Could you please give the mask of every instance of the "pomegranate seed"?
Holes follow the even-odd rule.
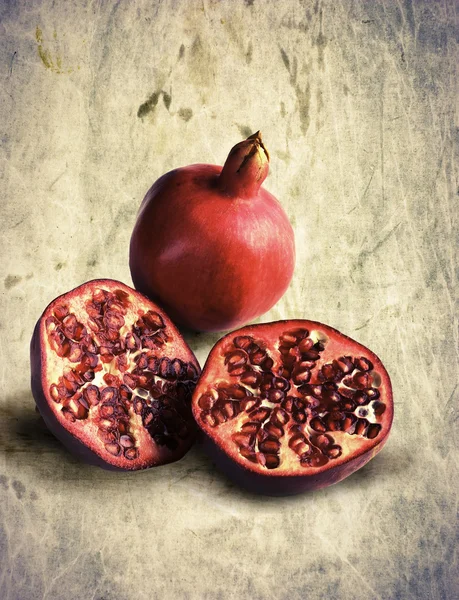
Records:
[[[230,367],[229,365],[229,374],[232,376],[238,376],[242,375],[245,371],[245,367],[243,364],[242,366]]]
[[[356,425],[355,424],[354,434],[359,435],[363,435],[363,434],[365,430],[368,425],[368,421],[365,419],[358,419]]]
[[[243,447],[239,448],[239,453],[245,458],[252,462],[257,462],[257,457],[256,453],[251,450],[251,449]]]
[[[237,413],[237,411],[233,402],[229,401],[225,403],[224,403],[221,408],[222,411],[228,419],[230,419],[234,417]]]
[[[163,319],[161,315],[157,313],[150,310],[145,314],[143,316],[144,320],[150,325],[158,329],[161,329],[165,327],[165,324]]]
[[[231,438],[239,447],[244,448],[248,448],[254,445],[254,439],[255,439],[253,435],[247,432],[237,432],[232,435]]]
[[[370,400],[375,400],[379,398],[380,397],[380,393],[377,389],[373,388],[369,388],[364,390],[368,398],[372,399]]]
[[[54,309],[53,313],[56,318],[60,320],[61,320],[66,316],[68,315],[68,307],[65,305],[59,305],[54,308]]]
[[[318,360],[320,356],[319,351],[313,348],[302,355],[305,360],[312,361],[316,361]]]
[[[71,410],[65,407],[63,409],[62,407],[61,413],[65,418],[67,421],[72,422],[72,423],[76,421],[76,417],[75,416]]]
[[[83,391],[83,395],[89,404],[89,405],[94,406],[98,404],[100,399],[100,396],[98,387],[94,385],[88,385]]]
[[[333,442],[333,438],[330,436],[326,434],[319,434],[319,435],[313,437],[313,443],[317,446],[323,450],[323,449],[327,447]]]
[[[120,445],[125,448],[129,448],[133,447],[135,443],[133,439],[128,435],[122,435],[120,438]]]
[[[111,455],[115,456],[119,456],[121,449],[120,445],[116,443],[107,443],[106,445],[105,443],[105,448]]]
[[[356,391],[353,396],[353,400],[359,405],[363,405],[367,403],[368,403],[369,399],[365,392],[361,391]]]
[[[386,408],[385,404],[383,402],[377,401],[372,404],[375,415],[380,416],[385,412]]]
[[[329,458],[334,459],[338,458],[342,454],[342,450],[341,446],[337,445],[331,445],[325,450],[326,454]]]
[[[347,374],[351,373],[354,367],[353,360],[349,357],[345,357],[343,356],[336,360],[336,364],[338,368],[342,371],[341,372],[347,375]]]
[[[279,457],[275,454],[267,454],[265,458],[266,462],[265,463],[266,468],[270,469],[274,469],[278,467],[280,463],[280,461]]]
[[[215,399],[209,394],[203,394],[199,399],[198,404],[201,409],[206,410],[206,411],[211,409],[215,403]]]
[[[289,442],[289,446],[296,454],[301,455],[306,453],[310,450],[310,446],[307,443],[305,438],[302,434],[298,434],[290,438]]]
[[[321,418],[319,417],[315,417],[310,421],[310,425],[312,429],[318,432],[324,432],[327,430]]]
[[[372,383],[372,376],[368,373],[359,371],[354,374],[352,379],[354,384],[358,389],[369,388],[371,387]]]
[[[267,454],[274,454],[278,452],[280,448],[280,444],[279,440],[273,437],[269,437],[263,441],[259,443],[259,448],[262,453]]]
[[[59,389],[55,383],[53,383],[50,387],[50,394],[55,403],[59,403],[60,399]]]
[[[305,423],[307,419],[306,414],[302,411],[300,411],[296,410],[292,415],[293,420],[298,423]]]
[[[365,357],[360,357],[354,360],[355,367],[361,371],[369,371],[373,369],[373,364],[370,360]]]
[[[370,425],[369,426],[366,432],[366,437],[370,439],[373,439],[377,437],[380,432],[382,428],[380,424],[375,423]]]
[[[261,403],[261,398],[247,397],[245,399],[241,400],[240,405],[241,410],[243,410],[247,412],[251,411],[253,408],[258,407]]]
[[[241,431],[245,433],[256,433],[259,429],[261,424],[256,422],[252,422],[248,421],[250,422],[245,422],[241,427]]]
[[[75,362],[73,363],[79,362],[82,356],[83,352],[81,348],[78,344],[74,342],[70,342],[70,346],[68,358],[69,358],[70,362]]]
[[[248,336],[237,336],[233,341],[234,344],[237,348],[245,350],[248,348],[253,341],[253,338]]]
[[[298,346],[299,351],[303,354],[310,351],[315,343],[310,338],[306,338],[302,340],[301,340]]]
[[[348,432],[349,433],[353,426],[356,421],[356,417],[354,415],[346,414],[346,415],[342,423],[342,431]]]
[[[119,394],[118,389],[112,386],[111,386],[104,388],[100,393],[100,397],[101,401],[105,403],[118,400],[119,396]]]
[[[138,456],[138,450],[135,448],[128,448],[124,450],[124,455],[127,459],[132,460],[136,459]]]
[[[267,392],[267,398],[270,402],[275,403],[279,403],[284,399],[285,395],[283,391],[278,389],[272,389]]]
[[[246,353],[242,350],[236,350],[226,355],[225,360],[225,364],[228,365],[228,368],[236,367],[240,367],[246,364],[248,358]]]
[[[112,416],[114,413],[114,408],[112,405],[106,404],[108,405],[104,405],[100,406],[99,411],[100,415],[105,418],[108,417]]]
[[[218,424],[218,422],[214,415],[211,413],[201,413],[201,417],[209,426],[214,427]]]
[[[277,439],[283,436],[284,432],[283,428],[278,426],[271,420],[271,421],[266,424],[265,423],[264,429],[268,435]]]
[[[273,421],[281,426],[285,425],[289,420],[289,416],[287,412],[281,408],[277,408],[273,410],[272,419]]]
[[[259,407],[261,408],[257,408],[250,413],[249,414],[250,419],[254,421],[263,421],[269,417],[271,413],[271,409],[264,407]]]
[[[257,366],[261,365],[267,356],[267,355],[266,351],[258,347],[257,348],[254,352],[249,352],[250,361],[253,365]]]
[[[296,345],[297,343],[297,337],[291,333],[285,332],[280,336],[279,340],[282,346],[285,347],[292,347]]]

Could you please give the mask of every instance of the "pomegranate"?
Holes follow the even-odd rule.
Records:
[[[245,327],[226,335],[213,347],[194,392],[192,402],[193,414],[203,434],[205,445],[218,466],[241,485],[252,491],[272,495],[287,495],[324,487],[338,482],[363,466],[381,450],[387,439],[393,419],[393,405],[390,379],[379,358],[364,346],[330,327],[317,322],[302,320],[292,320]]]
[[[199,364],[180,334],[165,313],[138,292],[119,282],[100,278],[84,284],[52,301],[37,322],[31,344],[32,391],[39,411],[48,427],[61,442],[83,460],[107,469],[138,470],[178,460],[187,452],[194,440],[196,429],[190,406],[191,395],[200,372]]]
[[[258,131],[232,148],[223,168],[215,165],[197,164],[173,170],[157,180],[147,193],[141,205],[130,243],[130,269],[135,288],[162,305],[175,322],[194,330],[207,331],[221,331],[240,326],[268,311],[286,291],[293,273],[295,257],[293,230],[285,213],[278,201],[261,186],[268,173],[270,158]]]

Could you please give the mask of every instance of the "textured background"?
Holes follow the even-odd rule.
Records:
[[[0,480],[0,596],[1,600],[286,599],[452,599],[458,597],[457,517],[458,469],[458,352],[457,303],[459,81],[459,3],[454,0],[364,0],[102,1],[0,0],[0,123],[2,260],[0,266],[1,315]],[[396,413],[392,435],[384,451],[359,472],[335,487],[289,499],[258,498],[241,491],[219,474],[197,446],[179,463],[139,474],[113,474],[77,463],[46,431],[37,418],[29,386],[28,346],[35,320],[53,297],[93,277],[112,277],[129,283],[128,244],[138,205],[151,183],[166,170],[193,162],[223,163],[230,146],[260,128],[273,159],[266,187],[280,199],[295,228],[298,250],[296,273],[286,296],[262,320],[300,316],[327,322],[369,346],[382,357],[393,380]],[[189,335],[189,341],[202,363],[218,335]]]

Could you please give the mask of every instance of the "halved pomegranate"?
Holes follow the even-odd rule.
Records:
[[[244,327],[225,336],[212,349],[193,395],[192,408],[195,419],[204,434],[205,445],[218,466],[238,483],[252,491],[272,495],[287,495],[324,487],[338,482],[363,466],[381,450],[387,439],[393,419],[393,405],[390,379],[379,358],[364,346],[330,327],[317,322],[302,320],[292,320]]]
[[[191,395],[200,372],[197,360],[176,328],[162,310],[139,293],[119,282],[100,278],[84,284],[52,301],[37,322],[31,344],[32,391],[38,408],[49,429],[74,453],[87,462],[109,469],[136,470],[180,460],[193,443],[196,431],[190,408]]]

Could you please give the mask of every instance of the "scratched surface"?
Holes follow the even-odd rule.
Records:
[[[0,266],[1,315],[0,480],[0,596],[2,600],[286,599],[439,600],[457,598],[458,398],[458,182],[459,100],[458,79],[459,3],[454,0],[350,0],[121,1],[4,1],[0,3],[0,123],[2,260]],[[280,199],[295,228],[298,257],[294,281],[282,300],[262,320],[301,317],[327,322],[378,352],[392,377],[396,412],[393,431],[384,452],[345,482],[322,491],[285,500],[251,496],[225,480],[197,446],[180,463],[137,474],[116,475],[80,464],[59,445],[37,419],[29,386],[28,346],[35,320],[53,297],[93,277],[112,277],[130,283],[127,259],[129,238],[140,201],[153,180],[171,168],[195,162],[222,163],[230,146],[260,128],[273,159],[266,187]],[[218,335],[187,336],[202,364]]]

